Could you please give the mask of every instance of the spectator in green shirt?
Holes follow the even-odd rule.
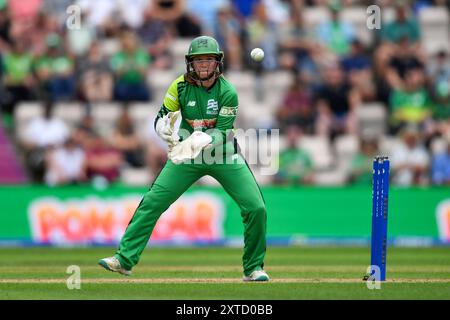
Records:
[[[36,73],[40,82],[45,95],[53,101],[64,100],[69,100],[74,97],[75,89],[74,62],[72,58],[64,52],[62,42],[57,34],[50,34],[47,38],[47,50],[43,55],[36,59],[35,66]]]
[[[17,41],[13,43],[11,52],[4,54],[2,61],[3,66],[4,82],[6,94],[5,100],[4,111],[8,113],[13,113],[14,106],[20,101],[25,100],[30,100],[33,96],[33,90],[34,78],[32,72],[32,56],[26,52],[25,47],[23,42]]]
[[[392,134],[396,132],[408,125],[416,125],[423,126],[427,120],[431,117],[432,111],[432,103],[429,94],[424,85],[424,74],[421,68],[416,68],[407,71],[405,75],[405,83],[404,88],[395,89],[391,94],[390,99],[390,103],[391,117],[390,122]]]
[[[150,56],[143,48],[139,47],[136,35],[130,32],[123,32],[121,39],[121,43],[122,49],[112,57],[110,63],[115,76],[114,99],[120,101],[148,101],[151,97],[150,91],[147,85],[146,78],[147,73],[150,62]]]
[[[279,168],[278,172],[274,177],[274,183],[279,184],[297,185],[304,184],[309,184],[313,183],[313,164],[310,155],[304,150],[298,147],[299,141],[301,138],[301,132],[300,128],[294,125],[290,125],[286,130],[287,147],[279,153]]]

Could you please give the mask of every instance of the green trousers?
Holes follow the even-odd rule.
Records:
[[[182,164],[176,165],[168,160],[137,208],[122,238],[115,256],[120,262],[123,267],[130,270],[138,261],[161,214],[167,210],[171,204],[177,200],[191,185],[204,175],[210,175],[218,181],[239,206],[244,226],[244,243],[243,264],[244,274],[249,275],[253,270],[262,269],[266,250],[266,222],[267,218],[264,200],[258,185],[250,169],[241,156],[239,155],[237,160],[230,164]]]

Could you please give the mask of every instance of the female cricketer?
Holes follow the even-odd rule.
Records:
[[[158,135],[169,144],[169,158],[149,190],[144,196],[134,214],[122,238],[118,249],[113,257],[101,259],[98,263],[105,269],[127,275],[131,275],[131,268],[137,264],[158,219],[191,185],[204,175],[209,175],[216,179],[239,206],[244,226],[243,281],[268,281],[269,277],[263,269],[266,250],[266,207],[261,191],[250,169],[238,149],[236,140],[232,134],[233,124],[237,114],[238,100],[236,89],[223,77],[223,59],[224,55],[215,39],[207,36],[201,36],[192,41],[185,57],[187,72],[172,82],[164,98],[163,104],[155,120],[155,129]],[[180,112],[182,117],[178,133],[173,132],[173,126]],[[206,159],[206,154],[215,161]]]

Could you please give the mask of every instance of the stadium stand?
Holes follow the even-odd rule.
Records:
[[[346,71],[344,85],[350,86],[352,106],[356,100],[357,109],[348,111],[356,117],[358,132],[332,132],[330,137],[317,133],[302,135],[298,145],[310,155],[314,170],[314,183],[318,185],[341,185],[348,182],[351,159],[359,152],[361,137],[369,137],[378,140],[380,153],[392,155],[399,142],[398,132],[392,131],[392,92],[403,88],[392,87],[392,83],[385,73],[380,73],[380,60],[390,66],[390,51],[395,45],[384,42],[380,31],[367,29],[367,3],[363,1],[345,1],[336,6],[327,6],[315,1],[286,0],[260,1],[267,10],[266,14],[278,32],[294,32],[297,42],[292,49],[283,49],[291,53],[287,67],[281,60],[275,69],[262,68],[249,60],[249,37],[254,35],[248,26],[256,12],[245,18],[229,1],[224,1],[230,16],[229,28],[239,35],[242,67],[237,69],[227,65],[228,51],[225,52],[225,76],[236,88],[239,95],[239,115],[235,124],[238,129],[275,129],[281,127],[276,116],[285,95],[296,77],[300,78],[314,94],[323,86],[325,72],[348,55],[352,41],[356,39],[362,43],[364,52],[369,58],[369,77],[361,76],[360,59],[352,60],[351,71]],[[4,126],[1,132],[0,156],[2,172],[18,172],[14,179],[2,174],[1,183],[21,183],[28,179],[20,168],[24,165],[24,152],[20,145],[28,122],[43,114],[47,84],[35,75],[35,69],[28,79],[15,71],[15,64],[25,60],[20,54],[12,55],[13,43],[24,43],[28,53],[36,59],[43,54],[42,40],[56,33],[65,41],[68,37],[63,12],[29,11],[27,25],[21,17],[13,18],[7,5],[0,10],[0,53],[2,85],[2,115]],[[442,1],[415,2],[382,1],[374,3],[380,6],[383,27],[396,19],[399,6],[406,9],[408,16],[414,18],[420,31],[419,48],[416,53],[420,57],[423,80],[422,88],[430,95],[430,104],[441,116],[430,115],[420,128],[425,133],[422,142],[431,156],[445,150],[445,136],[450,134],[450,84],[450,17],[448,8]],[[172,64],[166,68],[155,67],[151,62],[145,74],[145,81],[153,96],[147,101],[88,101],[77,92],[73,99],[54,101],[54,115],[64,121],[72,131],[77,128],[87,114],[93,117],[95,130],[106,139],[110,136],[123,109],[128,108],[140,141],[148,148],[150,142],[157,150],[165,150],[163,146],[151,139],[153,120],[161,105],[168,86],[174,79],[185,71],[184,57],[192,37],[181,34],[176,21],[163,21],[171,34],[168,55]],[[127,20],[122,21],[119,14],[116,20],[88,26],[96,31],[95,37],[106,62],[122,49],[121,38],[122,31],[137,33],[137,26],[127,25]],[[148,185],[157,171],[157,167],[131,167],[123,164],[119,181],[132,185]],[[328,45],[319,41],[324,35],[325,26],[332,18],[335,9],[338,13],[337,25],[346,24],[353,30],[351,39],[337,32],[334,43]],[[32,83],[30,93],[31,99],[26,101],[14,96],[12,75],[19,77],[23,83]],[[238,135],[238,140],[244,154],[252,155],[252,148],[273,148],[256,136],[246,142]],[[354,79],[372,79],[375,95],[355,95]],[[437,66],[441,76],[430,75],[428,70],[434,57],[438,52],[444,52],[444,62]],[[263,165],[251,164],[256,177],[261,184],[273,183],[272,177],[261,173]],[[297,10],[304,25],[297,26],[281,17],[292,10]],[[50,23],[33,37],[32,29],[56,13],[59,24]],[[65,52],[75,63],[75,80],[78,88],[83,80],[76,69],[79,58],[71,52]],[[280,151],[285,147],[285,132],[280,130]],[[397,61],[395,67],[408,69],[408,61]],[[261,47],[268,39],[269,31],[261,34]],[[229,38],[223,37],[221,45],[229,50]],[[205,178],[198,183],[215,185],[213,179]],[[18,102],[9,110],[12,98],[18,98]],[[317,113],[316,96],[311,105]],[[276,150],[270,150],[273,157],[276,163]],[[45,8],[47,1],[41,0],[40,4]],[[278,53],[283,53],[277,42]],[[336,93],[345,89],[336,87]],[[151,17],[151,9],[145,12]],[[215,35],[218,30],[209,30]],[[343,52],[332,52],[337,48]],[[253,38],[251,45],[257,44]]]

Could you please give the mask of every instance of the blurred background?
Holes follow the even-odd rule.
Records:
[[[169,84],[185,71],[184,56],[192,39],[200,35],[210,35],[216,38],[225,54],[225,77],[238,89],[239,111],[235,127],[245,129],[280,129],[280,151],[273,159],[280,170],[274,175],[263,175],[257,164],[252,166],[256,179],[262,186],[269,212],[268,237],[275,243],[295,243],[359,241],[366,244],[370,234],[372,160],[375,155],[388,155],[391,161],[390,236],[395,243],[424,244],[449,243],[450,236],[450,2],[445,0],[400,1],[238,0],[0,0],[0,198],[4,205],[0,212],[0,243],[114,243],[119,239],[140,198],[166,161],[166,146],[154,133],[153,122]],[[219,242],[241,239],[242,228],[238,208],[212,178],[204,177],[163,216],[152,238],[156,241]],[[255,46],[265,50],[265,58],[260,64],[250,60],[249,53]],[[251,153],[258,142],[238,137],[243,154]],[[366,8],[374,4],[379,7],[379,18]],[[379,29],[368,28],[368,21],[380,21]]]

